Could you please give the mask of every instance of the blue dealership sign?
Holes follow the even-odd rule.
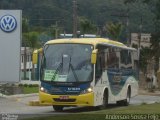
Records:
[[[17,22],[15,17],[11,15],[5,15],[1,17],[0,20],[0,26],[1,30],[3,30],[5,32],[11,32],[15,30],[17,26]]]

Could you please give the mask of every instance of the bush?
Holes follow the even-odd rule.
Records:
[[[31,84],[29,84],[28,87],[33,87],[33,85]]]
[[[35,87],[39,87],[39,85],[38,84],[34,84],[31,86]]]
[[[20,87],[21,87],[24,85],[22,84],[17,85]]]
[[[25,84],[22,86],[27,87],[28,87],[28,84]]]

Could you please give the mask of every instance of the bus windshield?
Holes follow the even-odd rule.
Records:
[[[44,48],[44,54],[42,59],[41,68],[41,79],[42,81],[59,82],[85,82],[90,81],[92,80],[93,72],[93,66],[91,63],[91,55],[93,48],[93,46],[91,45],[79,44],[49,44],[51,45],[46,45]]]

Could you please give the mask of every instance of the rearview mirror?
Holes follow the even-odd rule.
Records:
[[[92,51],[91,58],[91,62],[92,64],[96,64],[97,56],[98,49],[96,49]]]
[[[39,48],[41,49],[38,49],[38,53],[42,54],[43,52],[43,48]]]
[[[38,59],[39,53],[42,54],[43,50],[41,47],[40,49],[36,50],[34,50],[32,57],[32,62],[33,64],[37,64],[38,63]]]
[[[34,50],[32,57],[32,62],[33,64],[37,64],[38,62],[38,50]]]

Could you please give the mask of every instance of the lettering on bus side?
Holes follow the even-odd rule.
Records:
[[[102,84],[107,84],[107,81],[103,81]]]
[[[67,91],[80,91],[82,89],[78,88],[72,87],[67,89],[69,90]]]
[[[120,75],[114,75],[113,78],[114,83],[118,83],[122,80],[122,76]]]

